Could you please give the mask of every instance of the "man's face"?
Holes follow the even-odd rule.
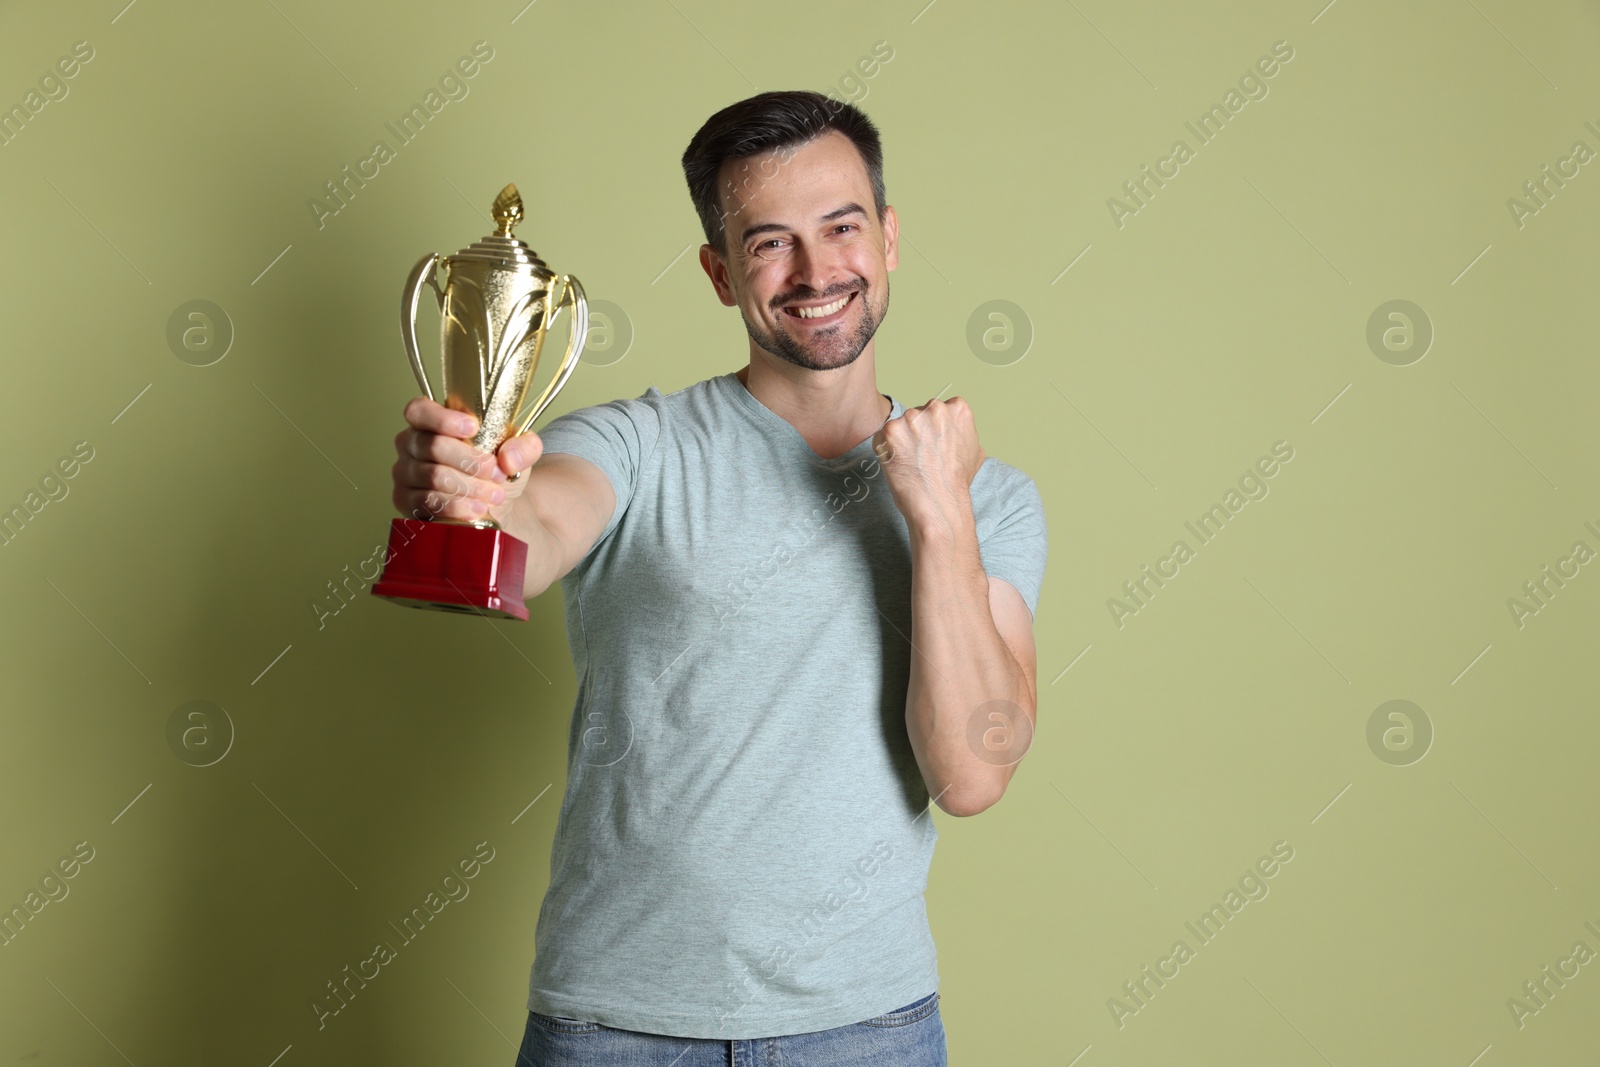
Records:
[[[725,163],[718,180],[728,251],[726,260],[709,245],[701,246],[701,261],[725,305],[738,305],[753,344],[781,359],[810,370],[829,370],[849,365],[866,349],[888,309],[888,273],[897,266],[897,221],[892,208],[887,208],[881,226],[875,216],[873,195],[863,160],[851,141],[838,131],[829,131],[809,143]]]

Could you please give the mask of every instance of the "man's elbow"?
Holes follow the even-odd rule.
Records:
[[[952,816],[965,818],[976,815],[988,809],[999,801],[1004,791],[1004,786],[997,789],[990,788],[946,789],[935,801],[943,812]]]

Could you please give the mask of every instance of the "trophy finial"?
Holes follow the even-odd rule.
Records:
[[[524,215],[522,201],[514,183],[508,183],[495,198],[492,207],[492,215],[497,225],[497,236],[511,237],[513,227],[522,220]]]

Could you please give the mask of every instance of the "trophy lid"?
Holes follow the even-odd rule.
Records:
[[[491,211],[496,224],[496,231],[455,254],[451,259],[487,262],[499,267],[514,269],[526,267],[540,273],[549,274],[553,273],[532,248],[512,235],[512,230],[524,217],[523,203],[515,184],[507,184],[495,198]]]

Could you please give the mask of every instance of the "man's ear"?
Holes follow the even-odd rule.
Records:
[[[721,302],[726,306],[736,306],[737,299],[731,286],[727,267],[721,256],[711,244],[704,244],[700,247],[699,258],[701,264],[711,281]]]
[[[884,233],[886,269],[892,271],[896,269],[898,261],[898,219],[893,207],[886,204],[882,228]]]

